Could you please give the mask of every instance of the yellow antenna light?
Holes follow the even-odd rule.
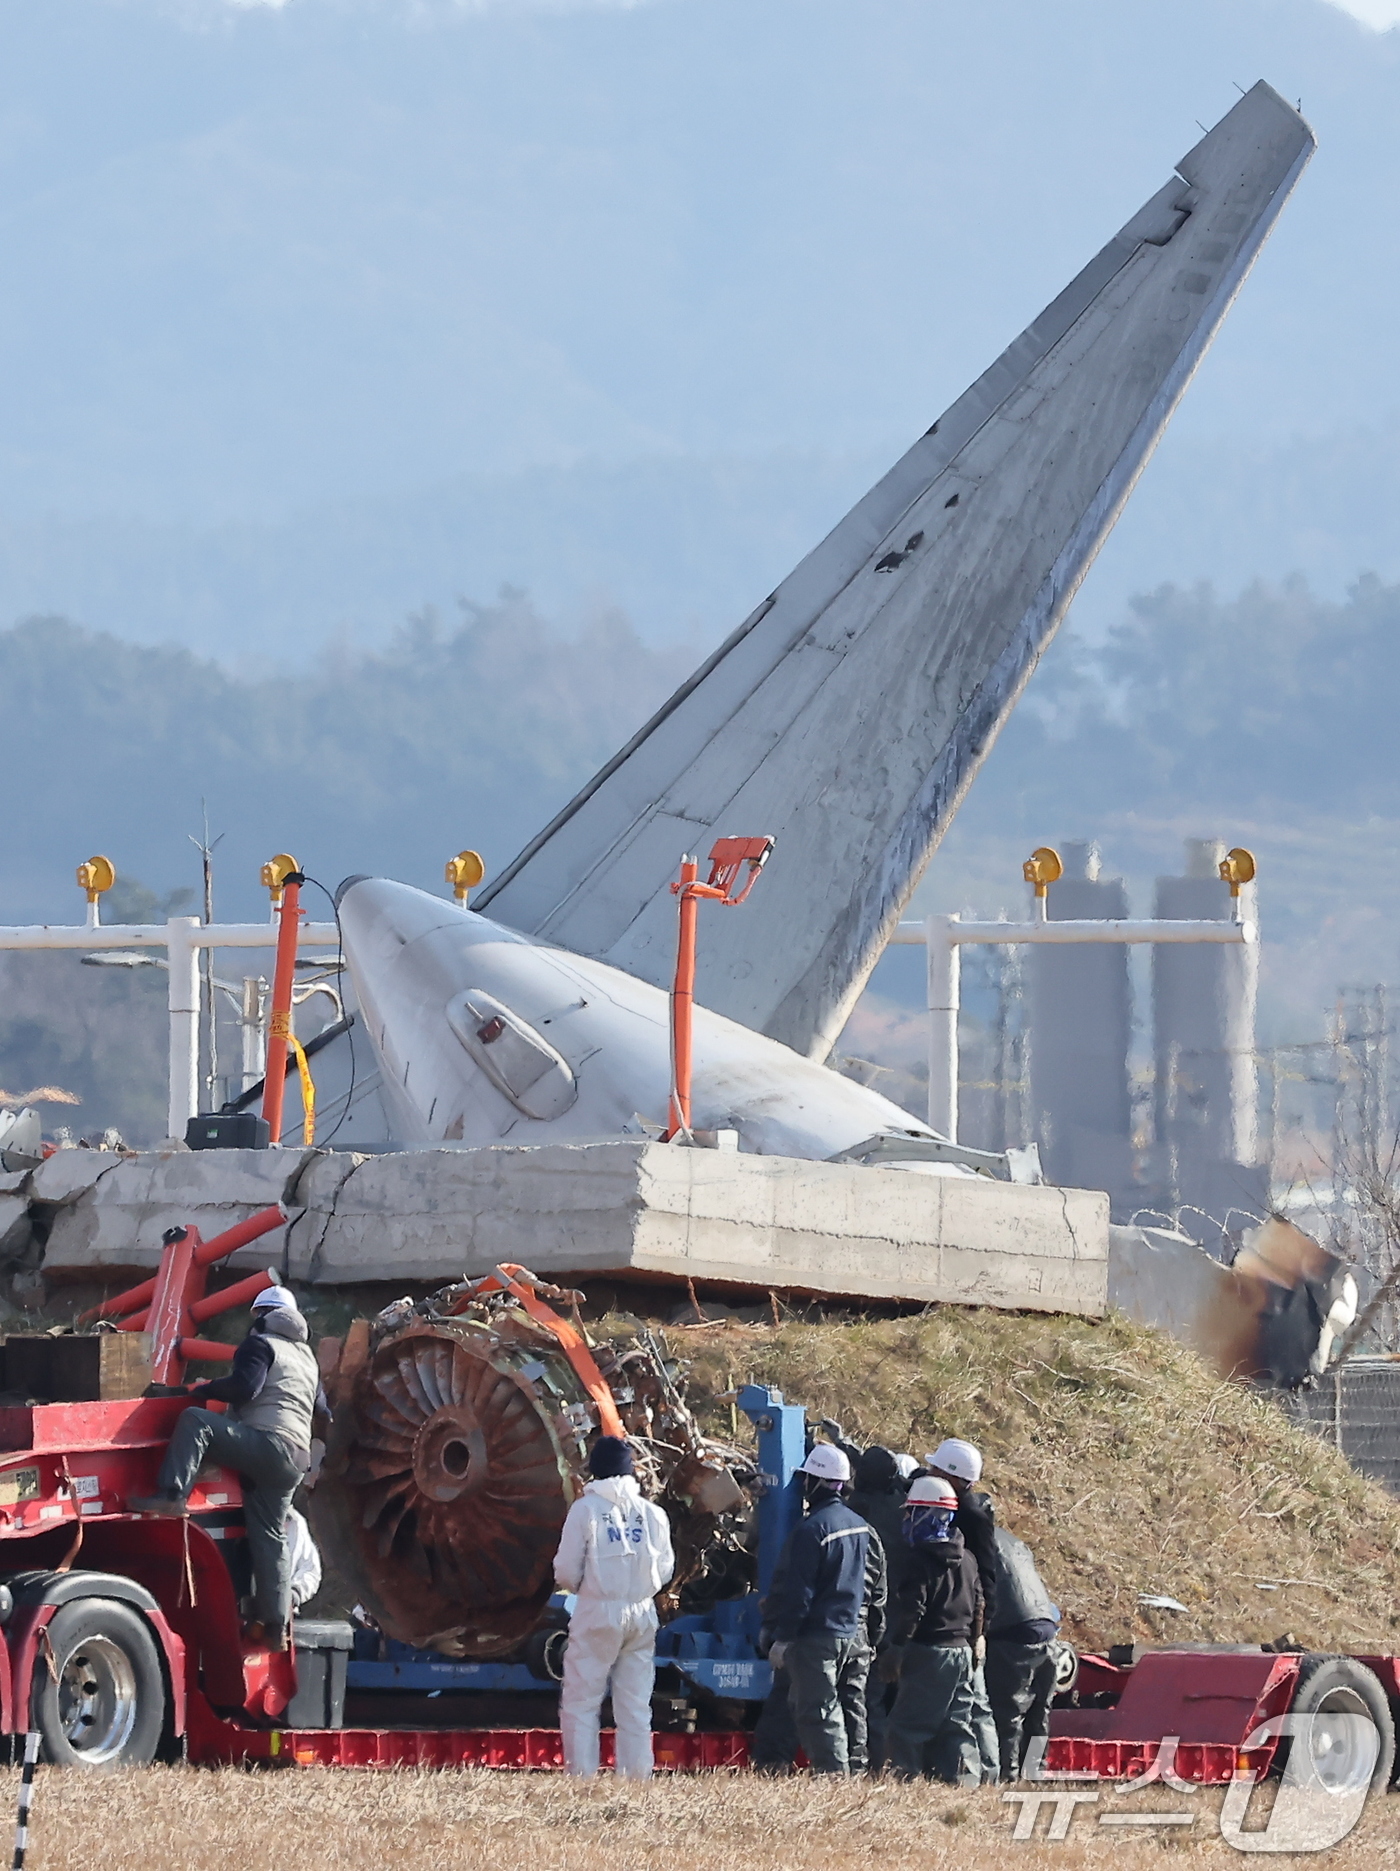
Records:
[[[110,860],[102,855],[96,855],[77,867],[76,880],[80,888],[84,890],[89,904],[96,904],[102,894],[111,889],[116,880],[116,872]]]
[[[1237,847],[1230,850],[1218,866],[1220,879],[1230,886],[1231,897],[1238,900],[1243,886],[1254,881],[1257,873],[1256,861],[1253,853],[1245,847]]]
[[[445,867],[445,880],[453,886],[455,899],[465,904],[471,890],[483,881],[485,873],[484,859],[475,851],[468,849],[460,852],[448,861]]]
[[[274,909],[280,905],[286,878],[300,870],[297,861],[291,854],[280,853],[263,865],[260,874],[260,882],[270,891]]]
[[[1043,900],[1047,897],[1049,885],[1060,880],[1063,875],[1063,863],[1059,854],[1053,847],[1038,847],[1023,865],[1023,876],[1027,882],[1033,885],[1035,898]]]

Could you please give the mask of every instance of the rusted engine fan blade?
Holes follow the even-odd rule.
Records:
[[[577,1491],[585,1394],[564,1357],[530,1330],[492,1330],[473,1320],[418,1319],[371,1344],[367,1330],[353,1330],[325,1384],[336,1420],[322,1477],[310,1500],[315,1531],[380,1627],[392,1638],[451,1654],[486,1658],[504,1654],[534,1629],[553,1588],[552,1561],[566,1513]]]

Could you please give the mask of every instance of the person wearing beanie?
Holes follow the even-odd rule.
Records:
[[[621,1437],[601,1436],[588,1455],[591,1479],[568,1511],[553,1567],[558,1589],[577,1597],[570,1623],[560,1701],[560,1726],[567,1772],[588,1778],[599,1773],[600,1707],[610,1688],[616,1731],[616,1772],[630,1778],[649,1778],[653,1768],[651,1717],[657,1615],[653,1599],[671,1579],[675,1563],[666,1513],[640,1494],[630,1446]]]
[[[254,1617],[243,1632],[248,1642],[276,1650],[287,1648],[290,1592],[286,1523],[293,1495],[309,1469],[313,1413],[322,1395],[316,1358],[310,1347],[308,1325],[289,1290],[273,1283],[253,1298],[251,1328],[236,1350],[228,1375],[188,1388],[194,1406],[217,1400],[228,1406],[223,1414],[195,1406],[179,1414],[160,1470],[157,1494],[127,1499],[131,1511],[179,1517],[188,1513],[187,1499],[203,1461],[209,1459],[234,1470],[252,1484],[244,1490],[243,1508],[254,1577]]]
[[[909,1550],[903,1538],[903,1513],[907,1484],[894,1451],[875,1444],[860,1455],[854,1465],[854,1488],[849,1500],[850,1509],[869,1524],[885,1557],[887,1601],[893,1605],[901,1585]],[[866,1679],[866,1743],[869,1772],[877,1775],[884,1765],[887,1718],[894,1699],[894,1689],[873,1666]],[[878,1641],[869,1645],[873,1652],[879,1649]]]

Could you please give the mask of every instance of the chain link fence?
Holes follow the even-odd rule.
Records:
[[[1400,1497],[1400,1357],[1353,1357],[1321,1377],[1315,1389],[1281,1397],[1282,1406],[1295,1423],[1335,1446],[1360,1473],[1381,1483],[1391,1494]]]

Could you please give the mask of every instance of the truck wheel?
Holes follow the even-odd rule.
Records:
[[[1077,1683],[1079,1671],[1079,1656],[1073,1645],[1066,1640],[1056,1639],[1052,1645],[1055,1666],[1054,1687],[1053,1692],[1056,1696],[1072,1692]]]
[[[165,1687],[155,1643],[145,1622],[131,1607],[111,1600],[94,1597],[74,1600],[56,1609],[35,1661],[31,1703],[33,1724],[42,1737],[43,1758],[53,1764],[107,1770],[147,1764],[154,1758],[161,1740],[165,1716]]]
[[[1367,1716],[1376,1727],[1379,1743],[1370,1790],[1384,1792],[1390,1783],[1395,1769],[1396,1733],[1390,1704],[1378,1678],[1367,1667],[1347,1657],[1309,1653],[1302,1660],[1297,1687],[1290,1713],[1316,1716],[1310,1735],[1292,1737],[1288,1747],[1309,1747],[1316,1775],[1323,1785],[1339,1789],[1356,1784],[1357,1743],[1348,1731],[1349,1725],[1330,1725],[1328,1715]]]
[[[568,1642],[567,1624],[562,1627],[555,1626],[533,1633],[525,1647],[525,1661],[532,1675],[542,1681],[557,1683],[562,1681],[564,1653]]]

